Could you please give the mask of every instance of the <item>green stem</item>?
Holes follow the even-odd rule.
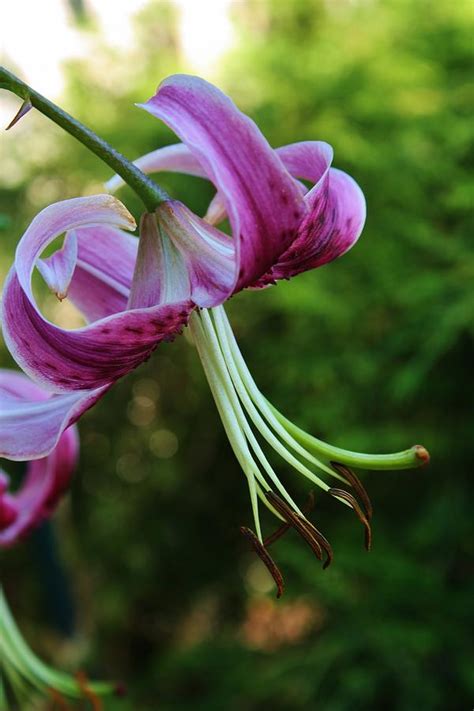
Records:
[[[30,104],[70,134],[95,154],[115,172],[119,174],[141,199],[149,211],[154,211],[157,206],[169,198],[165,191],[105,141],[84,125],[52,102],[37,92],[6,69],[0,66],[0,88],[8,90],[15,94]]]

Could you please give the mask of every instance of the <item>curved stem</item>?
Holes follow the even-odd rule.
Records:
[[[10,91],[24,100],[26,107],[28,103],[61,127],[95,154],[115,172],[119,174],[141,199],[149,211],[154,211],[157,206],[169,198],[165,191],[105,141],[84,125],[52,102],[37,92],[5,68],[0,66],[0,87]]]

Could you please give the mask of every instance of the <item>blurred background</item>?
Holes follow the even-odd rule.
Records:
[[[335,148],[335,164],[355,177],[368,199],[368,222],[359,244],[341,260],[265,291],[239,294],[227,308],[246,360],[264,393],[297,424],[334,444],[362,451],[395,451],[422,442],[433,455],[430,467],[413,471],[361,474],[375,507],[373,552],[366,554],[357,519],[333,500],[317,492],[316,522],[333,544],[336,560],[324,573],[295,533],[283,538],[272,551],[285,576],[287,591],[278,603],[270,579],[239,534],[239,525],[253,525],[246,483],[229,447],[192,343],[186,337],[160,347],[150,361],[120,383],[80,421],[81,459],[72,490],[49,525],[1,557],[2,581],[23,632],[37,653],[66,669],[86,669],[91,677],[123,679],[129,689],[126,699],[106,701],[106,710],[301,711],[467,709],[474,698],[472,639],[467,633],[473,610],[470,487],[473,460],[472,399],[474,261],[468,240],[473,196],[468,153],[474,131],[468,108],[468,75],[472,69],[474,14],[469,0],[239,0],[185,0],[165,2],[140,0],[19,0],[1,5],[0,52],[3,63],[86,123],[130,158],[176,140],[168,129],[133,105],[148,98],[164,76],[179,71],[197,73],[215,82],[257,121],[273,146],[306,139],[325,139]],[[0,141],[0,277],[5,278],[17,241],[33,216],[52,201],[99,191],[110,174],[105,166],[44,118],[32,112]],[[205,181],[163,173],[161,185],[202,215],[214,191]],[[79,321],[72,307],[41,294],[45,313],[62,325],[74,327]],[[5,126],[18,108],[17,99],[1,92],[0,119]],[[308,494],[303,480],[281,470],[299,502]],[[142,206],[126,188],[118,195],[138,218]],[[13,365],[2,345],[0,364]],[[264,514],[265,529],[270,533],[275,523]]]

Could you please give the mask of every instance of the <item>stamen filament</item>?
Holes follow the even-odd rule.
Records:
[[[225,379],[228,385],[228,389],[232,391],[232,396],[239,414],[239,419],[244,433],[250,443],[262,465],[283,496],[295,510],[299,511],[298,507],[287,492],[269,463],[255,437],[246,419],[240,403],[241,401],[248,412],[247,403],[245,397],[249,398],[243,389],[239,380],[234,378],[235,372],[231,358],[228,359],[229,354],[224,347],[221,352],[218,336],[215,333],[210,315],[208,311],[203,311],[201,315],[203,325],[206,333],[219,361]],[[259,426],[254,419],[254,423],[258,428],[263,433]],[[240,402],[235,394],[240,398]],[[261,421],[264,427],[266,425]]]
[[[213,309],[213,313],[219,335],[225,343],[229,361],[229,366],[237,371],[239,380],[244,386],[250,398],[279,436],[301,456],[327,473],[340,478],[331,468],[315,457],[297,442],[279,422],[272,410],[258,388],[246,364],[236,340],[224,309],[221,305]],[[325,484],[320,479],[314,483],[325,488]]]
[[[256,427],[278,454],[297,470],[324,490],[326,491],[330,488],[325,482],[312,472],[286,449],[276,437],[260,415],[253,403],[241,379],[231,351],[229,345],[224,324],[219,317],[220,314],[216,308],[214,314],[217,330],[227,366],[240,399]],[[322,463],[315,460],[316,465],[331,474],[331,470]],[[298,509],[292,504],[293,508]]]
[[[205,335],[202,321],[198,313],[194,312],[189,321],[189,326],[213,396],[231,446],[248,481],[255,526],[259,540],[263,541],[259,518],[257,497],[264,494],[256,485],[255,477],[259,478],[266,490],[267,485],[263,477],[260,479],[260,472],[251,455],[241,430],[237,425],[238,421],[234,406],[226,391],[225,384],[219,376],[216,364],[216,357],[214,352],[208,348],[207,340]]]
[[[420,445],[416,445],[404,451],[390,454],[373,454],[359,453],[333,446],[308,434],[285,417],[265,398],[259,390],[244,360],[223,307],[219,306],[213,309],[214,316],[224,324],[228,342],[241,378],[245,385],[255,404],[278,434],[291,446],[303,456],[311,461],[328,473],[341,479],[339,475],[314,457],[312,453],[330,461],[333,460],[351,466],[369,469],[385,470],[406,469],[424,465],[429,461],[429,455],[426,449]]]

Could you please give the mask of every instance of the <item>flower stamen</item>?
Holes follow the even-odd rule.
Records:
[[[342,489],[336,488],[329,488],[328,493],[334,497],[346,501],[352,508],[363,525],[365,530],[365,546],[367,551],[370,551],[371,547],[372,537],[371,527],[367,515],[362,510],[359,503],[352,494]]]
[[[71,711],[71,706],[67,702],[63,695],[60,692],[53,688],[49,688],[48,691],[52,699],[51,711],[53,711],[57,706],[64,711]]]
[[[266,491],[266,497],[273,506],[287,522],[291,526],[299,533],[308,544],[318,558],[321,562],[323,549],[326,555],[326,559],[323,565],[323,569],[327,568],[333,560],[333,553],[331,545],[319,530],[310,522],[298,513],[292,510],[285,501],[282,500],[278,495],[271,491]]]
[[[260,559],[264,564],[271,575],[277,587],[277,598],[281,597],[284,591],[284,584],[283,577],[278,567],[264,546],[252,530],[246,527],[241,527],[240,531],[250,542],[254,550]]]
[[[264,540],[264,546],[268,547],[282,537],[291,527],[290,523],[285,523],[280,526],[271,534]],[[314,491],[310,491],[308,497],[307,501],[305,505],[302,510],[305,515],[309,514],[315,507],[315,498]]]
[[[78,671],[75,676],[83,696],[86,699],[90,702],[93,711],[103,711],[103,706],[102,702],[98,696],[88,687],[88,680],[86,675],[84,671]]]
[[[356,493],[361,500],[365,510],[368,521],[372,520],[373,510],[371,502],[366,490],[357,476],[349,467],[345,466],[338,462],[330,461],[331,465],[340,473],[355,490]]]

